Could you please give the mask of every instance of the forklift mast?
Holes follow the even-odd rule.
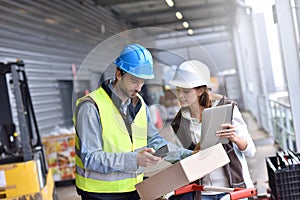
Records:
[[[40,160],[43,173],[45,178],[48,171],[48,168],[42,143],[39,132],[37,123],[29,90],[25,69],[25,65],[21,60],[16,62],[8,63],[0,63],[0,92],[1,90],[0,101],[1,112],[0,119],[0,155],[0,164],[6,164],[16,162],[24,162],[36,159]],[[12,91],[14,97],[16,108],[19,132],[19,135],[16,131],[17,129],[13,119],[12,107],[9,95],[9,85],[11,85]],[[9,79],[9,74],[11,75]]]

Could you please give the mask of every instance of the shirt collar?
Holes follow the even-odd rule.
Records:
[[[183,108],[181,109],[182,117],[184,117],[186,119],[190,120],[190,121],[199,123],[198,120],[198,119],[191,117],[191,114],[188,108]]]

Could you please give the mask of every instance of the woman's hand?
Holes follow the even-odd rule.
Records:
[[[195,151],[200,151],[201,149],[201,147],[200,142],[198,142],[195,147],[194,150]]]
[[[201,149],[200,142],[198,142],[195,147],[193,151],[193,155],[194,154],[200,151]]]
[[[223,129],[217,131],[215,135],[221,138],[226,138],[228,139],[237,145],[240,150],[245,150],[247,148],[247,144],[246,140],[245,140],[235,133],[236,131],[235,126],[229,123],[224,123],[226,124],[221,124],[221,128]]]
[[[221,138],[226,138],[233,142],[235,141],[237,135],[235,133],[236,130],[235,129],[234,125],[233,125],[229,123],[224,123],[226,124],[221,124],[221,130],[219,130],[216,132],[216,136],[220,137]]]

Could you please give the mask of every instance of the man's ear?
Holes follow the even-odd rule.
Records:
[[[122,78],[121,73],[119,70],[116,70],[115,77],[117,81],[118,79],[118,81]]]

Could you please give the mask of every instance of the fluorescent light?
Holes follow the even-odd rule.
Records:
[[[188,28],[189,27],[189,23],[185,21],[185,22],[182,23],[182,24],[184,28]]]
[[[189,35],[193,35],[193,33],[194,33],[192,29],[188,29],[188,33]]]
[[[175,14],[175,15],[180,21],[183,17],[183,16],[181,12],[177,11]]]
[[[174,5],[174,4],[173,0],[165,0],[165,1],[169,7],[173,7]]]

